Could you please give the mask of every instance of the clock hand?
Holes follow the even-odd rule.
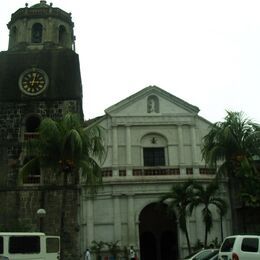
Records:
[[[36,74],[34,72],[33,76],[32,85],[33,86],[36,78]]]

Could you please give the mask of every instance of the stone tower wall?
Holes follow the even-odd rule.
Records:
[[[39,208],[44,208],[47,213],[43,220],[43,230],[46,234],[53,235],[60,235],[60,229],[62,186],[62,176],[56,175],[52,172],[43,172],[42,185],[19,185],[19,168],[21,165],[21,155],[23,150],[24,134],[24,125],[26,116],[32,114],[37,114],[43,118],[47,116],[57,120],[61,118],[66,112],[77,112],[81,106],[75,100],[68,100],[66,101],[38,102],[23,103],[5,102],[0,103],[0,195],[0,206],[1,210],[0,219],[0,231],[39,231],[39,219],[36,213]],[[77,211],[78,213],[78,187],[72,184],[74,181],[71,176],[69,180],[70,185],[67,188],[67,203],[65,212],[65,235],[62,245],[66,259],[78,259],[79,250],[78,247],[78,240],[79,232]]]

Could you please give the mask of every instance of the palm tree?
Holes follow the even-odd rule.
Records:
[[[220,216],[220,227],[221,237],[221,241],[225,240],[224,239],[223,224],[223,218],[227,213],[227,204],[225,201],[225,204],[219,206],[221,207],[219,207],[216,205],[218,207],[218,211]]]
[[[212,182],[206,186],[201,185],[203,184],[195,183],[194,181],[193,189],[194,187],[193,193],[194,191],[194,198],[192,202],[189,206],[190,211],[192,212],[194,208],[195,207],[199,205],[203,205],[202,213],[203,217],[203,220],[205,224],[205,229],[204,246],[206,249],[207,245],[207,237],[213,225],[213,222],[212,213],[209,206],[213,205],[218,208],[220,212],[221,222],[222,222],[222,217],[226,212],[226,207],[227,209],[226,203],[222,198],[218,197],[217,196],[218,186],[216,182]],[[222,228],[222,223],[221,225]]]
[[[67,195],[68,175],[74,176],[75,184],[79,184],[80,177],[80,173],[86,177],[86,180],[90,187],[94,187],[94,184],[100,183],[102,179],[101,172],[98,162],[103,157],[104,151],[103,140],[100,128],[96,126],[89,128],[83,128],[83,122],[77,114],[68,113],[59,121],[55,121],[50,118],[43,119],[38,129],[39,136],[26,144],[26,154],[34,157],[22,167],[21,172],[22,175],[29,173],[36,164],[40,165],[40,168],[44,169],[48,169],[55,173],[61,173],[63,177],[63,184],[61,204],[60,234],[62,239],[64,232],[64,224]]]
[[[239,112],[232,112],[228,111],[224,121],[213,124],[208,134],[204,137],[203,142],[202,154],[207,164],[216,168],[217,168],[217,176],[223,175],[228,177],[229,191],[232,217],[233,221],[233,232],[237,226],[237,217],[234,206],[238,192],[236,190],[238,184],[242,185],[245,183],[243,179],[255,176],[257,172],[254,161],[254,155],[260,155],[260,148],[259,127],[250,120],[244,117],[243,113]],[[249,194],[250,190],[248,190]]]
[[[193,194],[192,187],[193,181],[189,180],[185,182],[185,183],[173,185],[170,192],[162,196],[161,200],[159,201],[163,202],[167,200],[168,202],[169,200],[169,208],[170,212],[174,212],[176,209],[177,213],[177,216],[180,228],[185,234],[186,239],[188,248],[189,254],[191,254],[191,248],[189,236],[186,223],[187,221],[187,217],[189,213],[187,208],[190,203],[191,203],[193,199]]]

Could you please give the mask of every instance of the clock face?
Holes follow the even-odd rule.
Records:
[[[44,91],[47,88],[48,84],[48,77],[46,73],[42,70],[37,68],[33,68],[27,70],[22,73],[19,79],[19,86],[21,91],[27,95],[33,96],[38,95]]]

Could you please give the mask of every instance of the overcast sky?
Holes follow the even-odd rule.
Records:
[[[76,37],[76,51],[80,57],[81,72],[84,95],[83,99],[85,119],[92,118],[103,114],[105,109],[112,105],[150,85],[155,85],[186,101],[200,108],[200,115],[212,122],[224,120],[225,110],[242,111],[251,119],[260,124],[260,1],[242,0],[105,0],[53,0],[53,6],[72,13],[72,18],[75,24],[74,33]],[[1,0],[0,17],[0,50],[6,50],[8,45],[8,31],[6,24],[10,21],[11,13],[24,6],[26,1],[30,6],[40,1],[9,0]]]

